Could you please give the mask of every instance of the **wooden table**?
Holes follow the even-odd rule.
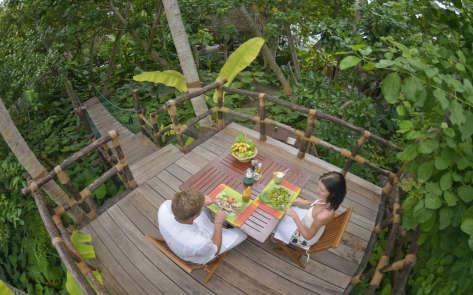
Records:
[[[219,159],[214,160],[205,166],[180,186],[180,190],[193,189],[208,194],[216,187],[222,183],[240,192],[244,191],[243,180],[246,169],[250,167],[250,163],[242,163],[233,158],[232,154],[225,154]],[[262,163],[263,177],[253,186],[252,199],[256,198],[272,178],[274,172],[288,170],[285,179],[302,188],[309,178],[308,174],[290,163],[278,158],[277,159],[263,152],[259,152],[256,159]],[[265,242],[277,225],[280,220],[259,208],[258,207],[240,228],[250,236],[260,242]]]

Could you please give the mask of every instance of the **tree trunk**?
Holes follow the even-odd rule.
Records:
[[[200,87],[200,81],[196,66],[185,28],[183,23],[179,6],[177,0],[162,0],[166,16],[180,63],[181,68],[186,79],[188,86],[189,92],[191,92],[195,89]],[[196,116],[200,115],[208,111],[208,109],[203,95],[191,99],[191,100]],[[201,121],[203,126],[210,126],[211,123],[209,118],[208,118]]]
[[[154,49],[150,43],[140,37],[138,33],[134,30],[129,30],[132,37],[136,43],[140,45],[150,56],[151,60],[158,63],[161,67],[165,68],[169,68],[170,66],[168,62],[160,56],[158,52]],[[122,15],[117,7],[113,3],[113,1],[110,1],[110,6],[120,23],[124,28],[128,28],[128,22],[126,18]]]
[[[301,71],[294,40],[294,37],[291,30],[290,25],[288,25],[288,43],[290,51],[296,79],[299,80],[301,79]]]
[[[122,36],[122,32],[120,30],[116,35],[108,65],[107,66],[106,75],[102,85],[103,85],[102,91],[104,95],[104,96],[108,97],[111,93],[111,86],[110,84],[112,77],[113,72],[117,58],[117,54],[120,48],[119,43],[120,45],[120,40]]]
[[[291,95],[292,91],[289,81],[287,80],[278,64],[276,62],[275,58],[270,49],[265,43],[262,48],[263,57],[271,69],[275,74],[279,80],[283,89],[284,93],[287,95]],[[240,9],[251,29],[254,35],[258,37],[262,37],[262,34],[257,25],[250,15],[245,6],[241,6]]]
[[[7,109],[0,98],[0,133],[7,144],[20,163],[32,178],[34,179],[46,172],[45,168],[36,157],[27,144],[11,118]],[[63,206],[69,203],[69,197],[59,185],[52,179],[41,187],[57,205]],[[69,211],[69,212],[74,220],[80,222],[85,216],[84,211],[77,207]]]

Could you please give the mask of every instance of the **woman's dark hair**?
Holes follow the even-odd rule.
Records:
[[[346,194],[346,183],[344,175],[338,172],[328,172],[319,177],[319,179],[325,186],[329,193],[327,200],[329,204],[330,209],[337,210],[340,205],[343,201]]]

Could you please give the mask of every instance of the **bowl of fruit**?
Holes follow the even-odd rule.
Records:
[[[252,160],[257,154],[257,150],[256,146],[252,140],[246,137],[246,135],[242,133],[241,133],[236,136],[235,141],[232,146],[231,149],[231,153],[234,158],[241,162],[248,162]]]

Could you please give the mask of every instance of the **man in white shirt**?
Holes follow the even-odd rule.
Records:
[[[237,228],[229,229],[223,228],[223,223],[225,219],[225,213],[222,211],[217,212],[215,216],[215,225],[210,221],[208,209],[204,207],[210,204],[214,201],[201,193],[188,191],[184,191],[176,193],[172,201],[168,200],[162,203],[158,211],[157,217],[160,232],[168,246],[173,252],[183,260],[199,264],[205,264],[224,252],[236,246],[245,240],[247,235]]]

